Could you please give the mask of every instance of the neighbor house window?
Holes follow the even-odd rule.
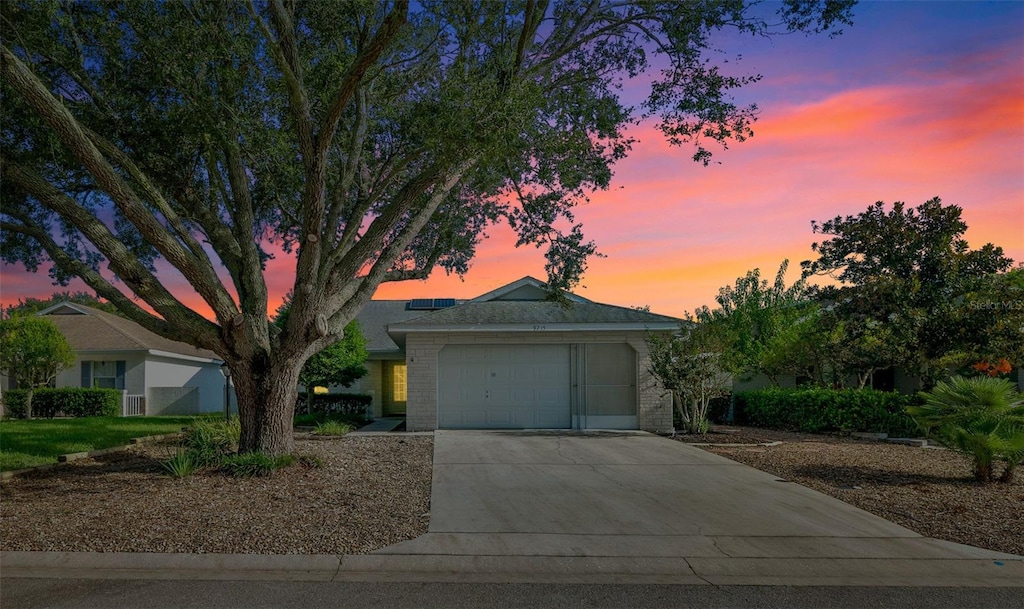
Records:
[[[125,389],[125,378],[126,362],[122,360],[110,361],[82,361],[81,387],[119,389]]]

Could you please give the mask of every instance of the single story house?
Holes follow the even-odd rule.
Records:
[[[357,317],[367,341],[370,374],[350,389],[373,394],[374,416],[405,415],[407,430],[476,428],[543,429],[640,429],[657,432],[672,432],[671,400],[648,370],[647,332],[672,332],[678,330],[681,319],[639,310],[594,302],[570,292],[563,292],[561,302],[553,300],[547,286],[536,278],[526,277],[472,299],[417,299],[410,301],[371,301]]]
[[[118,389],[125,392],[125,414],[163,415],[208,412],[223,412],[226,380],[221,371],[222,361],[212,352],[159,336],[132,321],[104,311],[83,305],[64,302],[38,312],[59,327],[75,354],[75,364],[61,372],[56,380],[56,387],[94,387]]]

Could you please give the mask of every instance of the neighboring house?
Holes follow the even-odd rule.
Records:
[[[168,415],[224,411],[225,379],[220,370],[221,360],[212,352],[162,337],[127,319],[90,307],[73,303],[60,303],[38,313],[51,320],[62,332],[75,354],[75,364],[60,373],[56,381],[56,387],[94,387],[118,389],[125,392],[128,409],[124,414]]]
[[[474,428],[584,429],[641,429],[659,432],[672,431],[671,401],[648,370],[647,332],[676,332],[681,319],[595,302],[571,293],[563,292],[564,302],[553,302],[544,282],[527,277],[465,302],[448,299],[401,301],[371,301],[358,316],[370,353],[369,374],[352,389],[374,394],[374,415],[405,414],[407,430]]]

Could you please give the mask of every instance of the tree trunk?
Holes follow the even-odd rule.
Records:
[[[32,404],[34,389],[33,387],[29,387],[26,394],[25,407],[25,418],[30,421],[33,417]]]
[[[259,452],[274,456],[291,453],[294,449],[293,430],[293,417],[298,394],[298,378],[303,362],[297,359],[277,361],[272,365],[268,362],[258,360],[247,364],[232,365],[241,427],[239,453]]]
[[[993,469],[993,464],[991,460],[981,460],[976,458],[974,465],[974,472],[976,480],[983,483],[988,483],[992,481]]]
[[[1015,463],[1011,461],[1006,461],[1002,474],[998,480],[1000,483],[1004,483],[1008,484],[1013,482],[1014,477],[1014,473]]]

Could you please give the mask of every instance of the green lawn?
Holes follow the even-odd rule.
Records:
[[[127,444],[131,438],[178,432],[195,418],[191,416],[168,416],[164,417],[99,417],[64,419],[0,420],[0,470],[13,470],[56,462],[57,455],[100,449]]]

